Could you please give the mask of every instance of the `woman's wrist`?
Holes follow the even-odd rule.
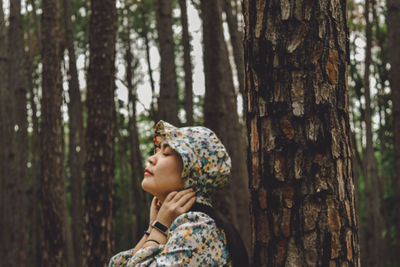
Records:
[[[147,238],[147,240],[154,240],[158,242],[160,243],[158,244],[165,244],[167,241],[167,237],[157,230],[152,228],[151,228],[149,237],[148,235]],[[145,242],[147,243],[143,244],[143,247],[152,246],[154,246],[156,242]]]

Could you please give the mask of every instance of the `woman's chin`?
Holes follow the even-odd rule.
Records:
[[[142,189],[147,192],[150,193],[148,190],[148,187],[146,179],[143,179],[141,185]]]
[[[141,185],[142,189],[146,192],[150,194],[154,195],[154,190],[152,190],[153,188],[151,184],[149,184],[149,181],[146,181],[146,177],[142,182]]]

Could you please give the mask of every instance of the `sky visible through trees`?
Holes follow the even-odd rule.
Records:
[[[195,9],[190,1],[187,3],[188,15],[189,30],[192,38],[192,50],[191,54],[194,68],[193,73],[193,84],[194,100],[196,103],[196,96],[203,95],[205,90],[204,83],[203,63],[202,56],[203,55],[201,41],[201,21],[197,11]],[[141,65],[143,66],[141,70],[143,75],[141,81],[138,85],[138,97],[139,103],[137,106],[137,114],[141,113],[145,109],[150,109],[151,95],[150,84],[148,74],[146,71],[146,65],[143,48],[136,56],[140,57]],[[154,78],[157,83],[159,82],[159,71],[158,67],[160,59],[158,50],[154,43],[151,48],[151,65],[155,74]],[[86,81],[84,75],[84,55],[78,54],[77,63],[80,85],[81,89],[86,87]],[[126,86],[117,79],[116,84],[117,89],[116,93],[118,98],[126,103],[128,98]],[[118,79],[122,79],[125,74],[125,66],[117,62],[122,60],[120,55],[116,58],[117,74]],[[3,4],[6,18],[8,16],[9,4],[9,0],[5,0]],[[181,26],[174,26],[173,29],[175,35],[181,34]],[[242,102],[241,96],[238,96],[238,113],[242,112],[241,106]],[[138,47],[143,47],[143,42],[140,38],[136,38]],[[68,121],[68,115],[64,106],[63,111],[64,120]],[[179,17],[179,10],[175,9],[174,17]],[[225,35],[228,32],[226,22],[224,24]],[[22,8],[22,12],[25,13],[26,9],[23,2]],[[238,86],[237,79],[234,79],[235,85]],[[64,87],[67,88],[66,81],[64,81]],[[138,37],[133,34],[132,38]],[[65,58],[67,61],[68,57],[66,54]],[[128,112],[125,110],[121,110],[121,112]],[[182,113],[180,117],[185,117]],[[117,9],[119,4],[117,0]],[[84,12],[83,8],[81,12]]]

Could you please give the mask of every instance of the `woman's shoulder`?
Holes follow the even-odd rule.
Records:
[[[177,217],[173,223],[171,224],[168,241],[163,250],[165,251],[177,253],[181,256],[187,258],[187,261],[198,266],[226,266],[229,258],[228,253],[225,233],[216,226],[214,219],[204,212],[196,211],[190,211]]]
[[[199,211],[189,211],[187,212],[182,214],[175,219],[172,223],[170,227],[170,231],[174,230],[178,227],[185,224],[188,225],[192,225],[197,226],[202,225],[206,225],[210,227],[216,227],[214,219],[212,218],[207,214],[203,212]]]

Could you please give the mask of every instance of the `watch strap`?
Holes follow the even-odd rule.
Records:
[[[162,233],[167,236],[168,232],[168,230],[169,230],[167,226],[166,226],[160,222],[156,220],[152,223],[152,225],[151,226],[156,229]]]

